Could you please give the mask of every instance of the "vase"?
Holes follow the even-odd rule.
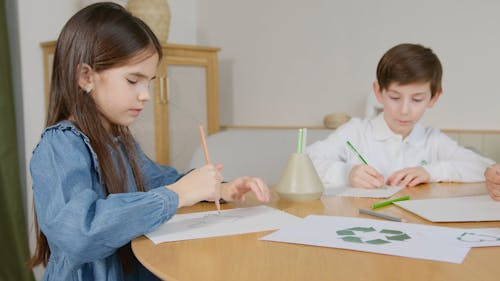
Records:
[[[170,9],[167,0],[129,0],[126,6],[127,10],[137,17],[144,21],[151,29],[157,37],[160,42],[167,42],[169,31],[170,20],[171,18]]]
[[[308,155],[304,153],[293,153],[289,158],[284,171],[277,186],[276,185],[275,190],[281,197],[290,201],[301,201],[316,200],[320,198],[324,190],[323,185]]]

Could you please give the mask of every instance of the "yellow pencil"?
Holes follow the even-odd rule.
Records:
[[[199,125],[199,130],[203,148],[206,164],[210,164],[211,162],[210,158],[206,141],[205,136],[204,130],[202,126],[203,125]],[[214,200],[216,207],[219,213],[220,213],[220,205],[219,198],[216,197]],[[216,195],[218,195],[217,193]]]

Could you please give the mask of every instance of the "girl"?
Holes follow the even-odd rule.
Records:
[[[32,267],[42,263],[46,268],[43,280],[158,280],[134,258],[130,250],[130,240],[151,231],[173,216],[178,208],[191,205],[202,200],[214,200],[219,193],[225,201],[243,200],[246,192],[252,190],[260,201],[269,201],[268,187],[258,178],[243,177],[222,185],[221,165],[207,165],[181,176],[174,168],[158,165],[146,157],[134,140],[128,128],[142,110],[145,102],[149,100],[149,86],[162,55],[161,46],[152,31],[139,19],[133,16],[120,6],[112,3],[98,3],[89,6],[76,13],[65,25],[58,39],[54,57],[47,127],[34,151],[30,165],[33,182],[34,200],[36,216],[37,246],[35,254],[29,263]]]

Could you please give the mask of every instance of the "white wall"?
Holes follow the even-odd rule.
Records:
[[[424,121],[439,128],[456,129],[500,129],[498,109],[500,102],[497,80],[500,75],[500,39],[498,35],[500,2],[491,0],[474,1],[434,0],[411,1],[389,0],[368,1],[360,0],[272,0],[235,1],[231,0],[198,1],[198,44],[222,47],[220,54],[221,125],[321,125],[324,115],[331,112],[346,112],[354,116],[363,116],[365,96],[371,91],[371,84],[375,79],[376,64],[383,53],[395,44],[403,42],[420,43],[433,49],[441,59],[444,69],[444,94],[436,106],[424,116]]]
[[[195,45],[197,42],[196,34],[197,18],[196,14],[197,8],[197,0],[168,0],[169,5],[171,12],[171,19],[168,43],[188,44]]]

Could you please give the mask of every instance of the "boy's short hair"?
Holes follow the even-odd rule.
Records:
[[[376,75],[380,90],[387,89],[392,82],[396,82],[402,85],[417,82],[430,82],[431,94],[432,97],[441,89],[442,67],[438,57],[434,54],[432,50],[421,45],[405,43],[397,45],[388,50],[382,57],[378,63]]]

